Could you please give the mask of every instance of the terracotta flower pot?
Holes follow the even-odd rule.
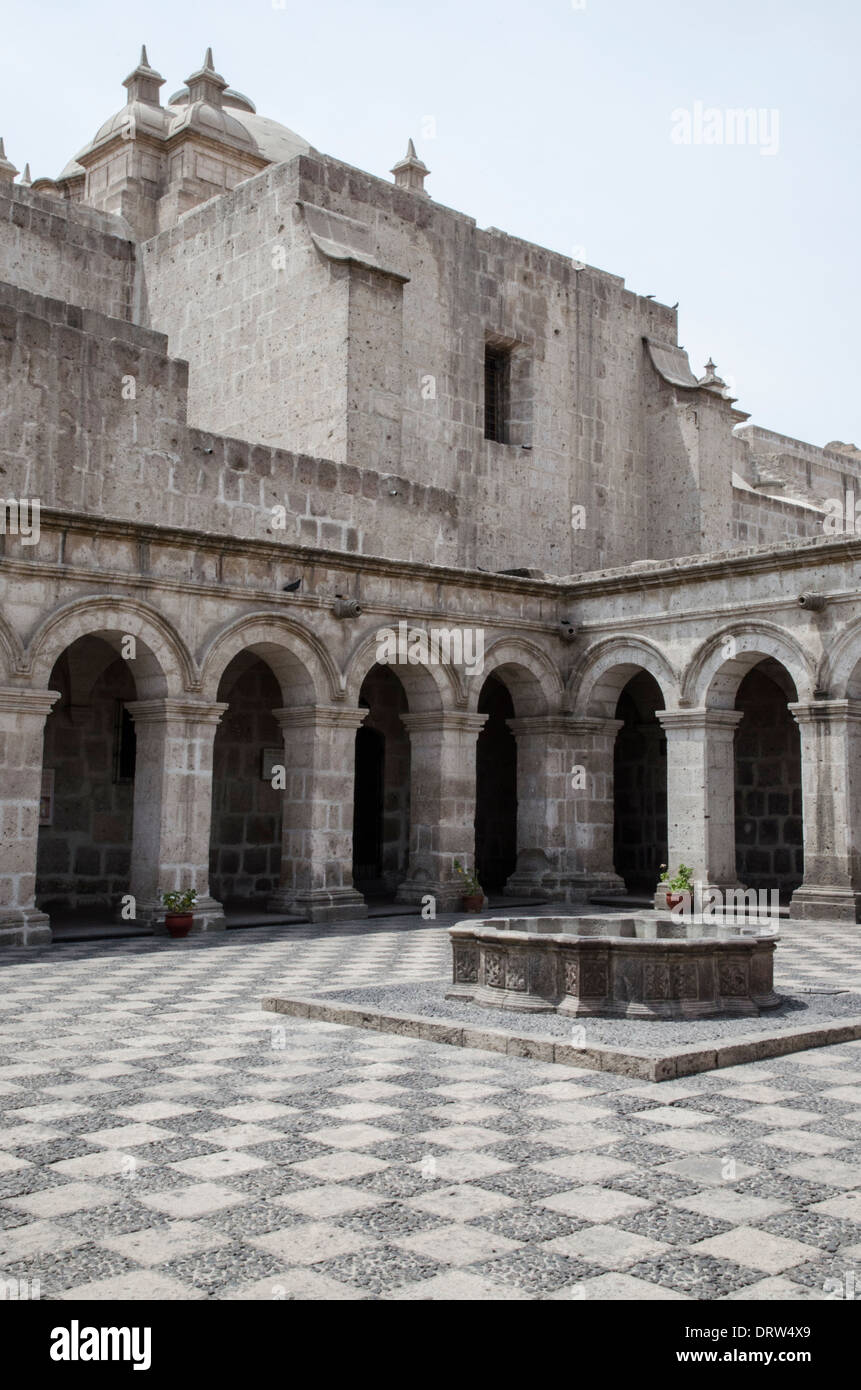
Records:
[[[666,903],[668,908],[672,910],[685,903],[690,900],[690,894],[683,891],[681,892],[666,892]]]
[[[184,938],[190,933],[193,922],[193,913],[178,914],[169,912],[165,917],[165,924],[169,935],[173,938]]]
[[[476,894],[472,895],[465,895],[462,900],[462,905],[464,911],[471,912],[478,912],[482,910],[484,899],[484,894]]]

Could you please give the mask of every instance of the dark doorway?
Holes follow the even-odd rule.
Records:
[[[655,712],[665,706],[658,683],[644,670],[628,681],[618,700],[616,718],[625,721],[617,735],[614,752],[614,866],[629,892],[653,892],[659,879],[660,867],[667,859],[666,739]]]
[[[516,715],[512,699],[504,682],[490,675],[482,688],[477,711],[489,716],[478,737],[476,757],[476,815],[475,819],[476,873],[486,893],[502,891],[508,878],[514,873],[517,857],[517,761],[516,738],[505,722]]]
[[[385,738],[382,732],[374,728],[360,727],[356,734],[355,761],[355,787],[353,833],[353,881],[359,892],[372,891],[376,882],[383,878],[383,829],[384,795]]]
[[[787,705],[798,697],[793,682],[784,668],[774,659],[765,659],[747,673],[739,685],[734,707],[744,714],[735,736],[736,865],[739,882],[757,891],[778,890],[781,902],[787,902],[803,880],[804,868],[800,731]]]

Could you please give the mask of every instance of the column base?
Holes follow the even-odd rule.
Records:
[[[288,890],[279,890],[268,898],[266,906],[267,911],[281,911],[303,917],[313,922],[332,922],[366,918],[368,914],[367,904],[363,896],[355,889],[351,888],[303,890],[294,893]]]
[[[861,892],[849,887],[820,887],[802,884],[792,895],[790,906],[790,919],[799,919],[848,922],[855,923],[861,920]]]
[[[586,903],[593,894],[625,894],[625,883],[615,874],[588,877],[576,874],[564,873],[553,870],[536,873],[527,871],[516,871],[505,883],[505,894],[517,897],[543,897],[551,901],[575,903]]]
[[[197,899],[192,913],[193,919],[191,934],[194,935],[226,930],[226,925],[222,904],[207,895]],[[165,923],[165,909],[162,903],[154,901],[138,904],[135,921],[140,924],[151,927],[154,935],[163,936],[168,935]]]
[[[45,946],[50,945],[53,940],[49,916],[35,908],[1,908],[0,913],[0,949],[7,946],[16,947]]]
[[[459,882],[423,881],[419,882],[407,880],[400,884],[396,893],[396,902],[413,905],[422,905],[423,899],[430,896],[434,899],[436,912],[461,912],[464,895],[463,885]]]

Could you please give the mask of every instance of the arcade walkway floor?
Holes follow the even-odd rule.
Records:
[[[173,943],[164,939],[99,941],[4,952],[0,961],[0,1277],[38,1282],[42,1299],[795,1299],[861,1295],[861,1041],[658,1084],[266,1014],[258,1007],[263,994],[435,978],[447,970],[449,916],[432,923],[396,917],[346,924],[246,931]],[[860,929],[784,924],[776,985],[861,990]]]

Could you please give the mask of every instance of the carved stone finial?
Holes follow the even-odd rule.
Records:
[[[424,193],[424,180],[430,172],[428,168],[417,156],[413,140],[409,138],[406,154],[391,170],[395,177],[396,186]]]

